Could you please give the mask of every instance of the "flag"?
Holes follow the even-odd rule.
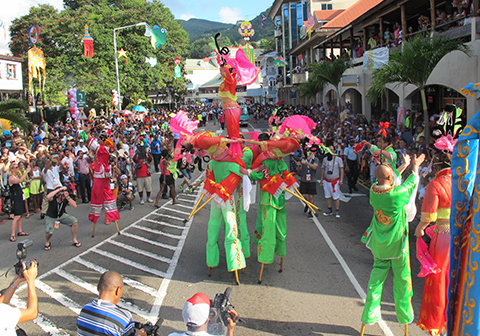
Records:
[[[264,27],[264,25],[266,21],[267,17],[263,14],[262,15],[261,25],[263,29]]]
[[[308,20],[307,22],[306,31],[309,35],[309,40],[311,36],[311,32],[315,23],[313,16],[310,12],[309,14]]]
[[[6,32],[6,28],[2,20],[0,20],[0,28],[3,28],[4,33],[4,37],[5,41],[7,39]]]

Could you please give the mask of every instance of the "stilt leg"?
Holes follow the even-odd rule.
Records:
[[[210,278],[211,274],[211,269],[213,268],[209,267],[208,268],[208,275]]]
[[[360,336],[363,336],[365,331],[365,325],[363,322],[361,328]]]
[[[115,222],[118,235],[120,235],[119,226],[118,228],[118,223],[116,220]]]
[[[264,265],[266,264],[262,263],[260,274],[260,275],[259,279],[258,284],[261,284],[262,280],[263,273],[264,267]]]
[[[205,195],[205,192],[203,192],[195,205],[192,211],[187,219],[184,219],[184,223],[186,223],[194,214],[201,201]]]
[[[405,336],[408,336],[408,324],[406,324],[405,327]]]
[[[304,194],[301,194],[299,190],[297,190],[299,189],[295,187],[295,190],[299,196],[300,196],[302,200],[307,202],[310,203],[311,206],[317,210],[319,210],[319,208],[313,204],[307,201],[303,195]]]
[[[93,226],[92,237],[94,237],[95,230],[95,226],[96,224],[94,221]]]
[[[282,273],[283,271],[283,263],[284,257],[281,257],[281,260],[279,273]]]
[[[239,281],[238,270],[233,271],[235,272],[236,284],[238,285],[241,283]]]
[[[302,201],[309,207],[313,214],[316,214],[315,210],[312,208],[315,207],[313,204],[304,199],[303,196],[300,196],[294,192],[293,192],[289,189],[288,188],[284,188],[285,191],[300,199]]]

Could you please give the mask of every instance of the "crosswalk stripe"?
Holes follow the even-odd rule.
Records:
[[[149,286],[143,284],[135,280],[129,278],[123,275],[122,276],[124,284],[141,291],[153,297],[157,297],[158,295],[155,289]],[[99,273],[103,274],[104,273],[108,270],[100,266],[90,262],[81,258],[79,258],[75,260],[75,261],[80,264]]]
[[[96,287],[88,283],[72,274],[69,273],[59,268],[55,273],[60,276],[67,280],[84,289],[98,296],[98,291]],[[146,320],[149,320],[148,312],[134,304],[123,299],[121,299],[117,304],[119,307],[127,310],[141,317]]]
[[[184,218],[177,217],[165,214],[159,213],[154,213],[153,215],[159,216],[171,219],[178,220],[183,222]]]
[[[179,197],[186,196],[195,198],[199,195],[194,193],[192,194],[183,193],[177,196]]]
[[[192,206],[188,206],[183,204],[178,203],[173,206],[176,206],[186,208],[191,210],[192,209],[194,208]],[[194,202],[192,201],[191,201],[192,203]]]
[[[177,248],[172,246],[155,241],[149,239],[133,234],[131,234],[126,232],[121,235],[123,236],[129,237],[131,238],[145,242],[156,246],[171,250],[175,250]]]
[[[54,289],[49,286],[42,281],[37,279],[35,282],[35,286],[43,292],[51,297],[65,307],[69,309],[79,316],[81,309],[81,308],[78,304],[71,299],[64,295],[60,293],[54,291]]]
[[[109,243],[117,246],[129,251],[146,256],[150,258],[155,259],[168,264],[171,262],[171,258],[166,258],[150,252],[143,250],[127,244],[117,241],[113,240],[109,242]]]
[[[163,210],[166,210],[182,214],[187,215],[191,214],[190,213],[175,209],[170,208],[168,207],[164,207]]]
[[[166,226],[179,229],[185,229],[185,226],[181,226],[173,224],[167,222],[159,221],[151,219],[145,219],[145,221],[149,222]]]
[[[114,260],[133,267],[146,272],[156,275],[160,277],[165,277],[165,272],[163,272],[159,270],[151,268],[147,266],[128,259],[122,257],[106,251],[100,250],[97,248],[95,248],[91,250],[91,251]]]
[[[38,313],[37,317],[32,321],[41,328],[44,332],[53,336],[71,336],[61,328],[56,327],[54,323],[40,313]],[[10,302],[11,304],[22,309],[26,309],[27,305],[22,301],[20,301],[17,297],[15,293]]]
[[[139,225],[135,225],[134,227],[139,229],[160,235],[161,235],[172,238],[176,239],[180,239],[182,237],[180,236],[167,233],[155,229],[147,228],[149,227],[144,227]]]

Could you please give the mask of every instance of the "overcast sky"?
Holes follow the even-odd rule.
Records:
[[[238,20],[251,20],[272,5],[273,0],[225,0],[221,1],[215,0],[164,0],[163,3],[170,9],[177,19],[182,19],[199,18],[228,23],[234,23]],[[47,3],[59,9],[63,9],[63,0],[2,0],[0,15],[0,19],[7,31],[7,40],[4,39],[4,32],[0,28],[0,54],[10,54],[8,47],[8,43],[10,40],[8,30],[12,20],[28,13],[30,8],[39,4]],[[38,24],[41,30],[41,21]]]

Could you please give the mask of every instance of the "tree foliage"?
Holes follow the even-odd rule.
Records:
[[[113,29],[146,21],[153,29],[154,24],[167,29],[167,43],[160,49],[154,49],[150,43],[150,38],[144,36],[145,30],[144,26],[130,28],[117,31],[117,49],[122,48],[127,51],[128,65],[123,57],[119,59],[119,66],[121,94],[127,98],[137,94],[144,96],[151,90],[161,90],[167,87],[182,87],[183,79],[175,79],[173,73],[175,65],[174,58],[178,56],[183,59],[187,56],[188,36],[167,8],[158,0],[149,1],[135,0],[65,0],[65,10],[59,11],[48,5],[41,5],[31,8],[28,14],[14,20],[10,28],[12,40],[9,46],[13,55],[23,57],[26,61],[26,53],[31,46],[28,41],[27,30],[30,25],[40,26],[40,40],[37,47],[43,50],[47,66],[46,70],[47,76],[45,87],[45,100],[52,104],[66,103],[66,89],[74,86],[80,91],[85,91],[88,108],[94,107],[98,109],[111,105],[111,90],[116,89],[116,82],[113,41]],[[85,24],[89,25],[89,31],[94,41],[94,58],[84,58],[82,40]],[[153,68],[145,61],[145,57],[155,57],[159,63]],[[59,96],[59,91],[65,94]]]
[[[24,101],[20,100],[12,99],[0,102],[0,119],[10,120],[9,121],[15,124],[22,129],[26,131],[30,130],[33,127],[30,121],[16,110],[21,109],[28,110],[28,105]]]
[[[197,59],[202,59],[211,55],[211,54],[216,48],[214,40],[212,37],[204,37],[206,38],[199,39],[194,42],[190,45],[190,58]],[[229,38],[225,36],[221,36],[218,41],[220,48],[225,46],[228,47],[232,46]]]
[[[310,72],[308,81],[300,85],[298,89],[302,97],[306,97],[308,98],[313,97],[322,90],[325,85],[330,84],[334,86],[339,96],[339,84],[343,74],[351,65],[350,62],[342,58],[338,58],[331,62],[323,61],[312,66],[312,70]]]

